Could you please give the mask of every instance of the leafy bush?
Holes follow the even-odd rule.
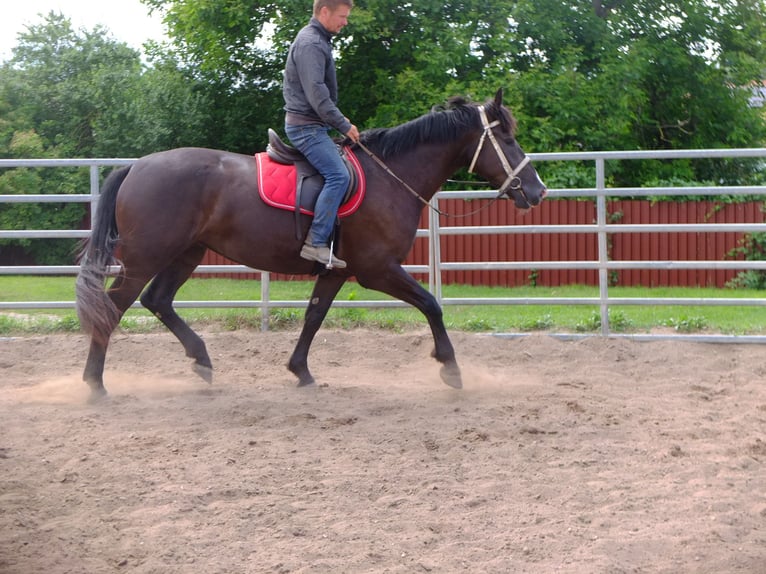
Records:
[[[766,233],[753,233],[747,235],[741,240],[740,245],[729,252],[728,256],[732,258],[742,255],[745,261],[757,261],[766,260]],[[762,270],[746,270],[738,274],[734,279],[727,283],[727,287],[736,288],[745,288],[761,290],[766,290],[766,271]]]
[[[555,324],[551,315],[549,314],[544,314],[543,316],[529,320],[521,325],[520,328],[523,331],[529,331],[544,330],[551,329]]]
[[[696,332],[704,330],[708,325],[707,319],[703,317],[689,317],[683,316],[679,318],[672,318],[667,321],[665,325],[672,327],[676,331],[689,333],[690,332]]]
[[[632,322],[622,311],[610,309],[608,314],[610,330],[618,332],[624,332],[630,330],[633,326]],[[599,311],[594,311],[588,319],[575,325],[575,330],[579,332],[587,332],[598,331],[601,327],[601,317]]]

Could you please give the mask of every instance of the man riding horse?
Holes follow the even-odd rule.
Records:
[[[346,268],[346,262],[334,256],[331,247],[331,237],[341,201],[349,185],[349,174],[336,146],[328,132],[333,128],[357,143],[359,139],[359,130],[337,108],[338,90],[331,40],[348,22],[348,17],[353,6],[353,0],[315,0],[312,19],[298,34],[290,48],[284,72],[283,92],[286,112],[285,131],[290,141],[308,160],[325,179],[314,210],[314,217],[300,254],[302,258],[319,262],[328,267]]]

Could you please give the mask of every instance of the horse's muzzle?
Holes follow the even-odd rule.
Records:
[[[547,188],[543,187],[533,192],[528,192],[521,186],[517,187],[511,187],[505,190],[504,193],[509,199],[512,198],[516,207],[521,210],[526,210],[539,205],[547,194]]]

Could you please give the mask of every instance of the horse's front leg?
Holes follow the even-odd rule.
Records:
[[[357,278],[362,286],[389,294],[413,306],[422,312],[428,321],[434,340],[435,346],[433,354],[434,358],[443,364],[440,374],[444,383],[453,388],[462,388],[462,379],[460,370],[455,357],[455,352],[444,325],[442,310],[434,297],[416,281],[399,265],[395,264],[389,267],[386,273],[376,273],[370,276],[357,274]]]
[[[313,290],[312,295],[305,313],[304,324],[296,346],[288,363],[288,369],[298,377],[299,381],[298,386],[313,385],[315,381],[309,370],[307,360],[309,350],[314,337],[321,325],[336,295],[346,280],[346,277],[331,273],[327,275],[318,277]]]

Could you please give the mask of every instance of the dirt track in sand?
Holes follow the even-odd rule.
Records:
[[[511,341],[473,334],[452,334],[464,375],[465,390],[456,392],[440,383],[437,364],[428,357],[433,343],[425,332],[399,334],[362,330],[320,331],[309,359],[320,388],[298,390],[284,366],[298,333],[206,332],[204,336],[217,370],[212,387],[194,377],[178,343],[168,334],[116,335],[107,359],[106,380],[112,399],[96,407],[85,404],[87,389],[79,378],[88,344],[82,335],[57,335],[0,341],[0,574],[135,573],[386,572],[763,573],[766,563],[766,350],[759,346],[600,340],[561,342],[542,335]]]

